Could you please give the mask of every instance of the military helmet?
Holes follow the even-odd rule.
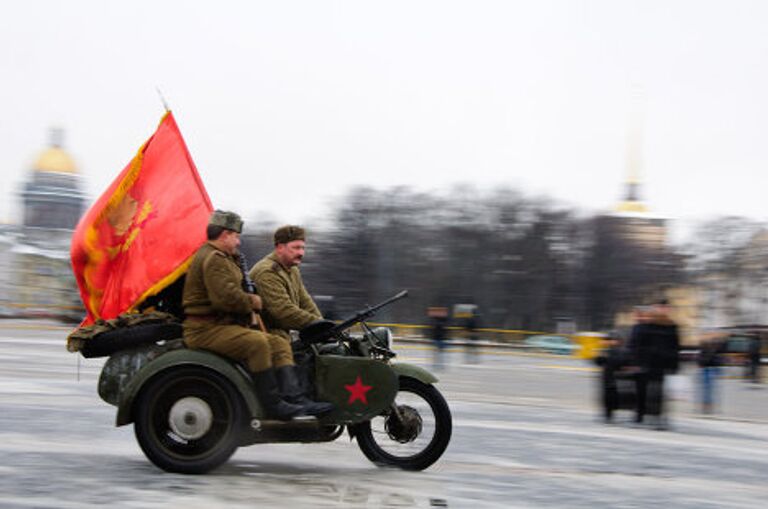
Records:
[[[209,225],[213,225],[221,227],[241,234],[243,225],[243,221],[239,215],[233,212],[219,210],[215,210],[212,214],[209,220]]]

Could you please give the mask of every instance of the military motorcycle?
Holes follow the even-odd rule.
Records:
[[[226,462],[238,447],[261,443],[289,442],[308,443],[334,441],[346,431],[367,458],[377,465],[412,470],[423,470],[438,460],[448,446],[452,429],[451,412],[444,398],[435,387],[436,377],[421,367],[396,361],[389,328],[369,326],[367,322],[378,310],[406,296],[406,290],[379,304],[359,311],[342,322],[318,321],[303,330],[292,344],[298,369],[303,372],[307,392],[319,400],[332,402],[336,409],[320,418],[285,421],[269,420],[260,404],[250,375],[243,365],[213,353],[185,348],[178,332],[159,334],[162,339],[112,353],[102,368],[98,389],[103,400],[117,407],[116,426],[133,423],[136,439],[148,459],[164,471],[192,474],[206,473]],[[359,333],[351,333],[352,326],[359,326]]]

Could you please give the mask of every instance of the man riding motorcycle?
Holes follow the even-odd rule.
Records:
[[[207,229],[208,242],[197,251],[186,277],[183,293],[183,309],[186,317],[183,324],[184,343],[190,348],[209,350],[245,363],[253,376],[259,398],[268,414],[280,420],[324,414],[333,409],[332,405],[325,403],[317,403],[305,398],[300,402],[287,402],[278,386],[276,371],[280,370],[286,386],[296,385],[295,379],[291,379],[293,360],[290,345],[280,337],[250,328],[253,313],[261,310],[262,304],[259,296],[245,292],[242,286],[243,274],[236,260],[243,223],[242,219],[235,213],[216,210],[211,216]]]

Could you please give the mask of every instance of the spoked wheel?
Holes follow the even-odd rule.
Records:
[[[393,466],[408,470],[423,470],[436,462],[446,449],[450,439],[452,428],[452,420],[449,408],[445,400],[435,387],[411,378],[403,377],[400,381],[400,387],[394,404],[394,408],[368,422],[359,424],[356,428],[356,435],[359,447],[368,459],[381,466]]]
[[[185,367],[160,374],[149,382],[142,390],[134,410],[135,423],[134,429],[137,440],[145,455],[156,465],[165,471],[192,474],[204,473],[213,469],[228,460],[237,448],[239,431],[243,411],[239,396],[228,380],[214,371],[200,367]]]

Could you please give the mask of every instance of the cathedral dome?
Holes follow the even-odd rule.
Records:
[[[59,147],[53,146],[43,151],[34,163],[33,170],[43,172],[70,174],[77,174],[77,168],[74,161],[68,153]]]
[[[29,172],[29,177],[23,185],[19,194],[23,202],[24,214],[23,226],[46,229],[61,229],[72,230],[83,212],[85,196],[80,187],[81,177],[73,159],[62,147],[63,130],[54,128],[51,132],[51,140],[47,148],[40,153]]]
[[[73,159],[63,148],[64,131],[61,128],[55,127],[50,130],[49,136],[50,138],[49,147],[40,154],[34,164],[32,169],[37,172],[73,175],[77,174],[77,168]]]

